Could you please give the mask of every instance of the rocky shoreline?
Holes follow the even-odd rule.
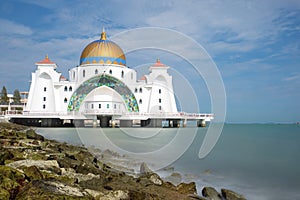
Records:
[[[35,131],[27,127],[8,123],[0,123],[0,199],[49,199],[53,200],[60,199],[93,199],[97,200],[158,199],[185,199],[190,200],[194,199],[233,200],[239,200],[246,199],[241,195],[230,190],[222,189],[220,193],[211,187],[203,187],[201,197],[197,193],[195,182],[187,183],[179,183],[175,185],[163,179],[149,169],[144,162],[141,166],[141,172],[137,177],[124,172],[124,170],[107,165],[101,159],[97,158],[85,148],[55,141],[46,139],[42,136],[35,133]]]

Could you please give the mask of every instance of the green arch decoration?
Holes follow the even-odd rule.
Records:
[[[81,84],[76,90],[71,97],[68,106],[68,111],[79,111],[81,104],[85,98],[90,92],[96,88],[103,86],[106,86],[114,90],[119,93],[122,97],[125,103],[126,107],[129,112],[139,112],[139,109],[137,101],[134,95],[128,87],[121,81],[116,78],[113,77],[105,74],[101,74],[103,75],[96,76],[89,79]]]

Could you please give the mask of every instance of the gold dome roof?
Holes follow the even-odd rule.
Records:
[[[109,40],[108,41],[106,37],[106,33],[103,29],[100,40],[96,40],[87,45],[83,51],[82,52],[80,59],[80,65],[85,64],[117,64],[119,65],[126,66],[126,59],[123,50],[115,43]]]

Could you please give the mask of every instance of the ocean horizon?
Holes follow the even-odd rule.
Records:
[[[226,123],[223,128],[222,133],[217,143],[209,154],[202,159],[197,158],[199,151],[208,128],[129,128],[38,128],[36,131],[47,138],[78,145],[82,145],[103,151],[109,149],[118,153],[121,157],[116,156],[115,163],[138,171],[140,163],[145,161],[151,168],[157,169],[156,172],[166,178],[176,171],[181,174],[181,181],[186,182],[196,181],[198,193],[200,193],[203,186],[213,186],[219,190],[222,188],[230,189],[242,194],[248,199],[266,200],[267,199],[277,200],[292,199],[300,199],[300,195],[298,191],[300,187],[300,173],[298,168],[300,165],[300,125],[292,124],[264,123],[238,124]],[[192,139],[191,141],[182,139],[173,146],[170,151],[165,154],[166,147],[171,145],[174,138],[180,137]],[[154,157],[155,153],[162,153],[158,156]],[[177,153],[178,149],[183,152]]]

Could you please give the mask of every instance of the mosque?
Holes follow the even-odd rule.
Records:
[[[47,127],[64,126],[82,126],[105,127],[116,127],[114,126],[127,127],[137,126],[144,127],[163,127],[161,126],[174,127],[185,126],[188,120],[196,121],[198,126],[205,126],[205,123],[213,119],[213,114],[195,114],[178,112],[176,105],[172,81],[172,77],[168,72],[169,67],[158,60],[153,65],[149,66],[149,73],[137,79],[137,72],[133,69],[127,67],[125,54],[121,48],[115,43],[107,38],[105,30],[101,34],[101,38],[92,42],[85,47],[81,54],[80,61],[78,66],[69,70],[69,79],[65,78],[62,74],[57,71],[57,65],[46,56],[42,61],[35,63],[36,67],[36,71],[32,73],[32,78],[27,102],[22,115],[10,116],[10,121],[16,123],[26,125]]]

